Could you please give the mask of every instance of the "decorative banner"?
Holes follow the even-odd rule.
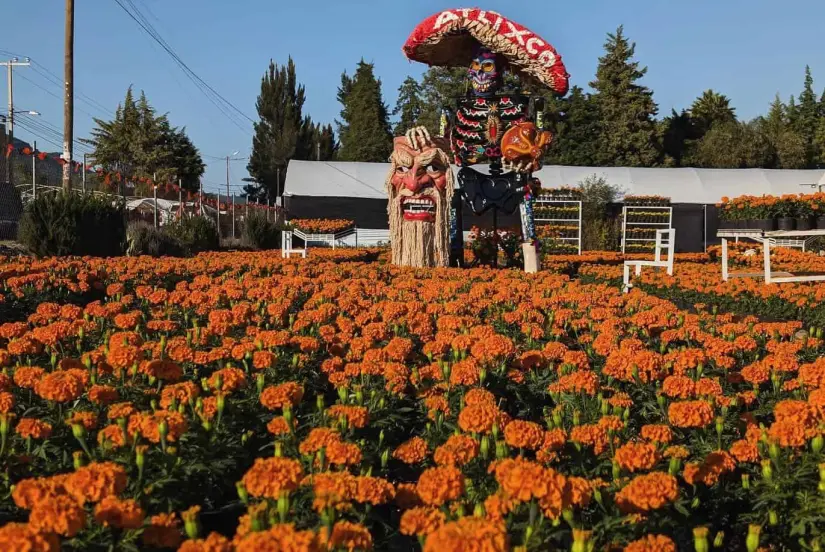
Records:
[[[9,158],[11,154],[14,150],[14,148],[12,144],[8,144],[6,150],[6,155],[5,153],[6,158]]]
[[[560,56],[551,44],[523,26],[506,18],[495,12],[474,8],[446,10],[433,15],[422,22],[412,32],[403,47],[403,52],[409,59],[433,66],[469,66],[474,52],[479,44],[506,58],[511,70],[527,82],[546,86],[559,95],[567,94],[569,84],[569,76]]]

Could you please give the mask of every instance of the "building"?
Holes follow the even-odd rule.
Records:
[[[536,173],[544,188],[573,187],[590,176],[604,177],[609,183],[619,186],[626,195],[654,195],[670,197],[673,207],[673,227],[677,229],[677,252],[701,252],[707,246],[718,242],[715,237],[718,226],[718,211],[716,205],[722,198],[744,195],[775,195],[808,193],[825,188],[825,170],[709,169],[681,168],[641,168],[546,166]],[[390,165],[381,163],[318,162],[292,160],[289,166],[284,193],[284,205],[292,218],[344,218],[354,220],[357,227],[374,236],[388,228],[385,182]],[[465,209],[464,217],[465,231],[476,225],[489,227],[492,223],[492,216],[477,217]],[[517,218],[500,216],[499,227],[515,227],[519,225]]]

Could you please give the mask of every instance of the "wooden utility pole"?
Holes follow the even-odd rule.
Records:
[[[74,32],[74,0],[66,0],[65,29],[65,48],[64,71],[65,86],[64,103],[64,130],[63,157],[65,161],[63,165],[62,183],[63,189],[67,191],[71,190],[72,184],[71,180],[72,172],[73,146],[73,84]]]

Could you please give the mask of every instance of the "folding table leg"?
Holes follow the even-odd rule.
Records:
[[[771,272],[770,249],[770,242],[768,238],[763,241],[764,268],[765,274],[765,283],[770,285],[771,281]]]
[[[723,281],[728,281],[728,243],[727,238],[722,238],[722,277]]]

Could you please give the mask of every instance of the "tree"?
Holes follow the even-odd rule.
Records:
[[[390,129],[388,108],[383,101],[381,90],[381,81],[374,76],[374,64],[367,63],[362,59],[359,63],[354,76],[350,78],[345,72],[342,76],[342,83],[337,95],[342,105],[341,120],[338,124],[341,143],[339,158],[345,161],[376,162],[386,162],[392,150],[392,134]]]
[[[818,124],[819,114],[819,106],[816,95],[813,89],[813,80],[809,66],[805,67],[805,77],[803,89],[798,98],[798,105],[794,125],[797,131],[803,138],[807,147],[811,149]],[[813,156],[812,150],[808,155]]]
[[[424,109],[424,104],[422,96],[422,88],[418,81],[409,75],[398,89],[398,97],[395,108],[392,113],[393,116],[400,116],[394,127],[394,135],[401,136],[408,130],[418,125],[421,116]]]
[[[691,121],[694,124],[700,135],[704,135],[715,123],[727,123],[736,121],[735,108],[730,106],[730,101],[727,97],[712,90],[708,89],[699,97],[694,101],[690,109],[689,113]]]
[[[295,158],[296,153],[305,158],[311,155],[312,123],[309,117],[304,118],[302,112],[305,99],[305,88],[297,82],[295,65],[290,56],[286,66],[279,66],[271,61],[268,70],[261,79],[261,90],[257,100],[256,107],[260,120],[254,124],[253,148],[247,168],[255,184],[262,189],[258,195],[273,199],[282,193],[289,160]]]
[[[654,166],[659,156],[657,145],[657,132],[654,121],[657,108],[652,96],[652,90],[637,83],[648,71],[634,60],[635,44],[628,42],[620,25],[615,34],[609,34],[605,45],[605,54],[600,57],[595,80],[589,84],[595,91],[593,97],[601,118],[601,131],[598,136],[598,164],[618,166]]]
[[[122,104],[117,107],[114,120],[108,121],[95,118],[96,128],[91,131],[92,139],[83,141],[93,146],[92,161],[106,170],[121,173],[128,179],[156,178],[160,181],[180,179],[184,188],[195,191],[198,187],[199,178],[203,175],[205,167],[199,152],[187,135],[184,128],[179,129],[172,126],[166,114],[158,116],[143,92],[136,102],[130,86]]]
[[[772,145],[774,152],[773,162],[767,168],[789,169],[804,168],[807,164],[807,147],[803,138],[790,124],[787,113],[787,108],[777,94],[769,109],[766,116],[758,118],[755,123]]]
[[[696,140],[696,130],[689,112],[683,109],[679,114],[673,109],[671,115],[663,119],[660,123],[660,132],[662,143],[662,151],[664,156],[663,163],[668,166],[681,166],[683,157],[689,157],[690,151]]]
[[[440,117],[441,109],[446,108],[455,109],[458,100],[467,95],[469,82],[467,76],[467,68],[461,67],[430,67],[422,77],[421,87],[424,101],[422,112],[419,118],[419,124],[426,126],[433,135],[438,135],[440,128]]]
[[[774,151],[768,138],[758,129],[757,125],[750,123],[728,122],[714,125],[697,144],[696,149],[684,165],[708,168],[756,168],[769,166],[773,159]]]
[[[593,166],[597,164],[597,158],[598,134],[600,130],[598,110],[592,97],[579,87],[575,85],[567,98],[555,100],[551,99],[547,104],[548,117],[555,128],[554,139],[548,151],[545,162],[552,164],[582,166]]]

